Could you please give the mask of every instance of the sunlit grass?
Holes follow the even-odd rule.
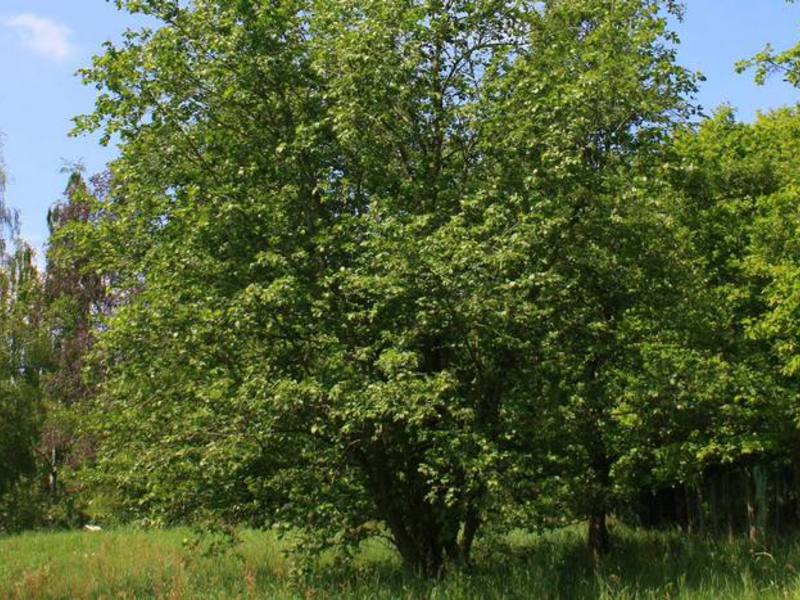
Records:
[[[150,531],[124,530],[98,532],[38,533],[0,539],[0,598],[86,599],[93,598],[196,598],[211,599],[234,598],[461,599],[604,598],[755,599],[800,598],[800,543],[784,541],[767,548],[680,534],[632,531],[617,528],[615,553],[595,569],[580,530],[569,529],[540,536],[520,533],[493,544],[484,544],[477,549],[475,566],[470,571],[454,572],[438,582],[423,581],[405,572],[392,552],[381,542],[368,543],[353,566],[335,567],[326,559],[309,575],[292,575],[292,560],[281,552],[281,544],[269,533],[243,532],[241,544],[233,550],[206,556],[184,542],[192,536],[187,530]]]

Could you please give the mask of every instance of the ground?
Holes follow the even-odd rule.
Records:
[[[126,529],[96,532],[32,533],[0,539],[0,598],[17,599],[241,599],[503,599],[675,598],[686,599],[755,599],[800,598],[800,538],[763,545],[717,540],[675,532],[640,532],[619,527],[614,531],[615,553],[595,570],[580,529],[575,528],[538,535],[520,533],[477,547],[475,566],[469,572],[453,572],[439,582],[423,581],[403,571],[391,549],[377,541],[367,545],[353,566],[344,567],[326,558],[307,575],[296,574],[292,557],[282,553],[282,545],[271,533],[242,532],[242,542],[237,548],[208,555],[198,550],[192,533],[181,528],[163,531]]]

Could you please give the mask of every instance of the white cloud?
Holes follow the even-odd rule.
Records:
[[[31,13],[24,13],[5,20],[4,25],[17,31],[25,45],[37,53],[49,59],[60,61],[68,58],[75,52],[75,48],[70,41],[71,31],[67,26]]]

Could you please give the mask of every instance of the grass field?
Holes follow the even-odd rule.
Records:
[[[470,572],[455,572],[438,582],[422,581],[403,571],[392,552],[380,543],[369,544],[353,566],[344,570],[322,563],[311,576],[291,577],[291,560],[281,552],[280,544],[268,533],[244,532],[242,544],[233,551],[210,556],[193,551],[184,541],[190,535],[186,530],[152,531],[124,530],[98,532],[38,533],[0,539],[0,599],[183,598],[354,599],[460,599],[617,598],[747,599],[800,598],[800,542],[781,542],[768,550],[740,542],[713,541],[677,533],[636,532],[619,528],[615,532],[616,552],[596,570],[585,547],[582,531],[571,529],[538,536],[520,534],[478,550],[476,565]]]

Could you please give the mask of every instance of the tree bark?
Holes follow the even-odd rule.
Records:
[[[704,533],[706,529],[706,521],[704,492],[703,488],[704,484],[702,477],[695,486],[695,499],[697,511],[697,517],[698,529],[700,533]]]
[[[731,544],[734,541],[736,532],[735,519],[733,508],[730,483],[730,473],[726,471],[723,477],[723,496],[725,504],[725,512],[726,518],[728,539]]]
[[[480,520],[477,509],[471,503],[466,513],[464,526],[460,543],[460,561],[466,564],[469,563],[473,543],[478,529],[480,525]]]
[[[690,495],[690,489],[688,484],[683,484],[682,487],[683,495],[682,499],[685,507],[686,521],[686,532],[691,535],[694,529],[694,517],[692,508],[692,499]]]
[[[56,448],[54,446],[51,451],[49,481],[49,489],[52,502],[56,502],[58,497],[58,469]]]
[[[596,562],[609,553],[610,547],[610,539],[607,524],[607,517],[605,509],[600,509],[593,512],[590,516],[588,526],[588,539],[589,547]]]
[[[752,468],[748,467],[743,470],[743,475],[745,491],[746,510],[748,531],[749,541],[754,542],[758,541],[757,512],[755,501],[754,484],[751,469]]]

